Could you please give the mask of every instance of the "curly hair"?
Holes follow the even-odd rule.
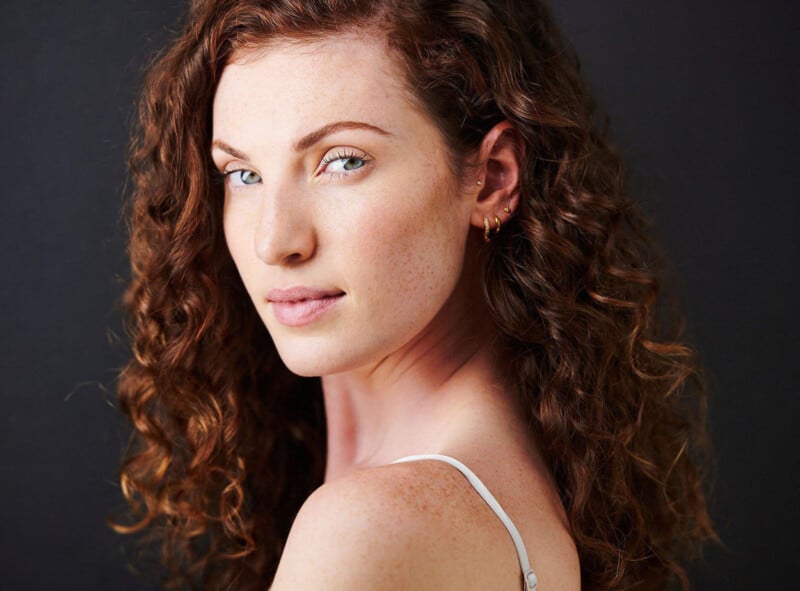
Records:
[[[667,267],[644,214],[625,194],[625,173],[580,74],[577,56],[555,26],[550,10],[539,0],[200,0],[193,3],[179,36],[151,63],[141,96],[129,162],[132,187],[127,205],[132,276],[123,300],[133,353],[118,382],[119,405],[132,424],[132,438],[121,467],[121,488],[132,512],[127,524],[113,524],[119,533],[143,532],[160,554],[166,588],[263,589],[273,577],[293,519],[302,502],[324,479],[326,429],[320,380],[292,375],[281,361],[242,284],[222,236],[222,188],[212,181],[210,154],[211,104],[221,72],[236,51],[266,45],[272,40],[304,42],[346,32],[378,34],[405,76],[406,89],[443,132],[453,174],[462,175],[489,129],[502,120],[510,121],[524,142],[518,211],[482,254],[484,294],[503,345],[513,358],[516,392],[555,479],[579,553],[584,589],[689,587],[684,565],[708,539],[716,539],[704,498],[709,445],[706,427],[707,387],[698,353],[685,342],[682,317],[664,290]]]

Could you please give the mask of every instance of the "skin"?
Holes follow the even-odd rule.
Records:
[[[226,176],[224,227],[227,244],[244,283],[286,366],[298,375],[321,376],[328,429],[326,482],[299,514],[275,581],[296,589],[291,563],[304,574],[304,552],[312,552],[311,538],[326,541],[319,524],[329,515],[343,515],[336,501],[377,487],[376,498],[388,498],[381,482],[394,489],[409,465],[385,465],[404,454],[443,453],[458,457],[480,476],[515,520],[529,514],[531,491],[540,491],[542,500],[535,508],[540,527],[549,519],[562,530],[564,520],[547,472],[512,393],[500,353],[492,347],[494,334],[480,288],[478,250],[483,240],[484,217],[506,221],[518,204],[519,144],[508,121],[490,130],[476,156],[480,165],[475,178],[453,179],[445,161],[445,145],[437,128],[411,98],[379,39],[343,35],[299,45],[276,44],[236,55],[223,72],[214,100],[212,157],[220,172],[243,171]],[[309,325],[291,328],[279,322],[265,296],[270,289],[304,286],[345,292],[344,298]],[[342,129],[295,153],[292,145],[305,134],[336,121],[361,121],[385,130]],[[455,477],[445,495],[474,495]],[[441,476],[453,468],[434,462],[418,462]],[[349,581],[350,588],[375,588],[367,581]],[[348,557],[339,556],[335,564],[347,571]],[[490,512],[488,529],[502,526]],[[373,488],[358,480],[371,473]],[[304,538],[303,523],[314,523]],[[387,470],[393,470],[394,477],[382,481]],[[373,540],[358,539],[373,548]]]

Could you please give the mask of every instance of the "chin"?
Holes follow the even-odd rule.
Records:
[[[346,372],[374,366],[389,355],[398,346],[384,337],[360,338],[352,334],[330,334],[300,337],[296,335],[273,334],[273,341],[280,357],[286,367],[294,374],[304,377],[318,377]]]
[[[308,343],[299,341],[290,345],[286,343],[280,344],[276,341],[276,347],[279,355],[285,366],[293,373],[302,377],[317,377],[344,372],[359,366],[358,361],[345,349],[341,346],[336,347],[324,346],[320,343]]]

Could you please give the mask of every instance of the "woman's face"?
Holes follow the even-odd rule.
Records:
[[[243,281],[286,366],[299,375],[314,376],[373,366],[423,333],[453,293],[462,271],[471,212],[470,200],[460,196],[446,164],[444,144],[436,128],[406,97],[399,70],[390,62],[380,41],[341,36],[298,46],[279,45],[237,56],[222,74],[213,105],[213,160],[225,177],[224,230],[227,244]],[[294,288],[315,290],[307,294]]]

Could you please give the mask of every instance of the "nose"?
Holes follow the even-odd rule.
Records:
[[[263,196],[255,233],[254,244],[256,255],[267,265],[280,265],[295,264],[308,259],[313,255],[316,248],[316,236],[312,216],[306,207],[300,191],[279,191]]]

